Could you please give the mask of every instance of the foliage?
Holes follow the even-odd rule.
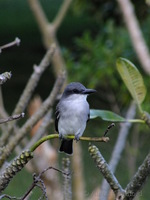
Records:
[[[82,82],[91,87],[98,85],[105,86],[106,84],[105,80],[107,79],[107,85],[111,85],[116,87],[118,84],[116,77],[117,77],[116,70],[114,64],[117,58],[120,56],[131,58],[132,54],[133,54],[131,46],[127,33],[124,29],[116,27],[112,21],[107,22],[105,27],[101,27],[98,34],[96,36],[92,35],[89,31],[84,33],[81,38],[76,38],[75,43],[76,47],[76,51],[74,54],[70,52],[66,51],[65,54],[69,73],[70,77],[69,76],[70,80],[74,81],[75,79]],[[116,31],[119,36],[120,37],[116,37]]]

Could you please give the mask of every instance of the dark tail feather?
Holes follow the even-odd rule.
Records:
[[[65,153],[70,155],[73,154],[73,139],[70,140],[62,139],[61,144],[59,151],[61,152],[65,152]]]

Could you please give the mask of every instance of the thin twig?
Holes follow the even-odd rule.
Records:
[[[41,176],[47,171],[51,169],[52,169],[63,174],[63,175],[68,176],[70,175],[70,172],[66,172],[51,166],[41,172],[37,177],[36,174],[33,174],[33,182],[29,189],[28,190],[25,194],[21,199],[22,200],[24,200],[30,193],[34,188],[35,187],[36,187],[38,182],[41,182]]]
[[[11,116],[7,117],[9,118],[4,119],[0,119],[0,124],[5,123],[11,121],[20,119],[24,117],[25,115],[25,113],[22,113],[20,114],[15,115]]]
[[[12,199],[16,200],[20,200],[20,198],[18,198],[14,196],[15,197],[5,194],[4,194],[0,196],[0,200],[4,198],[6,198],[12,200]]]
[[[110,129],[116,125],[113,123],[109,125],[106,130],[104,134],[104,138],[105,137]]]
[[[21,41],[17,36],[14,41],[9,43],[2,46],[0,46],[0,52],[1,54],[2,50],[16,45],[17,46],[19,46]]]

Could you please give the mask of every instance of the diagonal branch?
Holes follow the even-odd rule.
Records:
[[[43,103],[37,112],[30,118],[27,121],[17,132],[18,133],[14,136],[13,137],[5,147],[2,152],[0,156],[0,166],[2,166],[4,162],[9,156],[14,149],[18,144],[31,129],[37,122],[38,120],[42,118],[53,105],[56,99],[56,97],[62,86],[65,80],[65,74],[61,74],[63,75],[57,78],[55,83],[53,89],[50,94],[47,98]]]
[[[34,15],[39,26],[40,30],[42,33],[43,34],[45,34],[46,29],[48,22],[48,20],[44,12],[41,8],[41,6],[38,0],[28,0],[28,2],[30,6],[30,8],[31,8]]]
[[[32,95],[34,90],[37,85],[38,81],[39,81],[41,76],[46,69],[48,67],[54,53],[55,47],[53,44],[50,49],[47,52],[39,65],[40,66],[34,66],[34,71],[29,80],[24,90],[14,111],[13,114],[17,114],[18,113],[23,112],[27,105]]]
[[[96,164],[96,165],[103,175],[105,179],[106,179],[114,193],[115,193],[116,197],[116,199],[120,200],[123,194],[124,196],[124,191],[116,178],[109,167],[109,166],[106,162],[102,155],[98,149],[95,145],[90,145],[89,148],[89,152],[91,156],[94,160]]]
[[[49,22],[38,0],[28,0],[29,5],[32,10],[40,30],[42,34],[44,46],[48,49],[53,42],[56,46],[56,50],[54,55],[52,59],[52,61],[54,72],[57,78],[62,71],[66,71],[65,63],[65,62],[61,53],[61,50],[56,37],[56,32],[62,21],[65,15],[65,13],[69,7],[70,3],[71,0],[65,0],[63,5],[58,13],[58,15],[55,19],[53,24],[53,22]],[[67,76],[67,72],[66,72],[66,76]]]
[[[68,8],[69,8],[72,1],[73,0],[64,0],[63,4],[62,4],[60,9],[53,22],[54,27],[55,31],[58,29],[64,18],[67,12]]]

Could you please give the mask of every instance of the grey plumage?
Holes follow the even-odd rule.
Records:
[[[63,94],[56,108],[56,112],[55,127],[56,131],[59,133],[59,137],[62,139],[61,144],[59,151],[64,152],[68,154],[72,154],[73,152],[72,144],[73,140],[71,140],[65,139],[65,136],[70,135],[75,135],[75,139],[77,142],[82,135],[86,127],[86,124],[89,119],[90,110],[89,109],[89,105],[86,99],[88,94],[95,92],[95,90],[85,88],[82,84],[77,82],[73,82],[68,85],[65,89]]]

